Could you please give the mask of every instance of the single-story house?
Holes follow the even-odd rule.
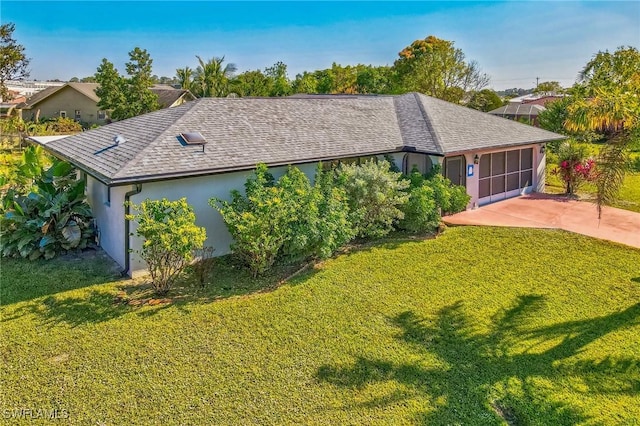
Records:
[[[76,165],[87,179],[87,193],[99,231],[99,243],[130,275],[144,270],[145,264],[130,250],[140,248],[140,240],[130,235],[134,225],[125,220],[125,202],[139,203],[145,199],[177,199],[185,196],[195,210],[198,225],[207,228],[207,245],[214,246],[216,255],[227,254],[232,240],[219,214],[207,204],[211,197],[230,199],[230,189],[241,189],[257,163],[265,162],[276,176],[281,175],[288,165],[295,165],[312,178],[319,162],[360,161],[371,157],[390,158],[406,173],[415,166],[424,174],[435,164],[441,165],[443,174],[457,184],[464,185],[471,197],[469,208],[529,192],[543,190],[545,171],[545,144],[563,136],[416,93],[394,96],[365,95],[276,98],[203,98],[175,108],[160,110],[43,144],[53,154]]]
[[[69,117],[77,121],[91,125],[95,124],[102,125],[109,122],[109,111],[101,110],[98,106],[99,98],[94,91],[100,86],[96,83],[87,83],[73,82],[58,86],[52,86],[36,93],[24,102],[17,106],[23,119],[32,120],[39,118]],[[195,100],[195,96],[186,90],[161,87],[149,89],[157,95],[161,108],[168,108],[181,105],[186,102]]]

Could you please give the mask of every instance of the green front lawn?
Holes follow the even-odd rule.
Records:
[[[0,377],[0,407],[4,409],[64,409],[68,424],[506,424],[558,425],[565,424],[632,424],[640,418],[640,250],[553,230],[460,227],[447,229],[441,237],[420,241],[394,241],[342,255],[273,288],[258,292],[259,287],[273,285],[276,278],[252,282],[229,262],[221,266],[221,277],[205,290],[179,289],[164,300],[139,305],[123,303],[123,299],[148,300],[133,281],[119,281],[102,260],[35,262],[2,260],[0,353],[4,365]]]

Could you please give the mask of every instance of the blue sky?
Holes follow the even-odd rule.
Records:
[[[300,72],[330,67],[332,62],[343,64],[392,64],[401,49],[417,39],[432,35],[452,41],[492,77],[492,88],[533,87],[538,76],[541,81],[556,80],[567,86],[573,83],[579,70],[599,50],[612,50],[621,45],[640,46],[640,2],[605,1],[449,2],[247,2],[96,1],[46,2],[1,0],[0,21],[16,23],[15,37],[26,49],[31,61],[32,79],[66,79],[91,75],[105,56],[122,72],[130,50],[137,46],[148,50],[154,61],[154,74],[173,76],[177,67],[196,66],[195,54],[205,58],[223,55],[240,70],[263,69],[279,60],[287,63],[290,77]]]

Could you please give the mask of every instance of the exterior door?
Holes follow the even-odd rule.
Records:
[[[504,151],[481,155],[479,167],[479,204],[481,205],[520,195],[520,194],[532,191],[533,185],[533,148],[527,148],[525,149]]]

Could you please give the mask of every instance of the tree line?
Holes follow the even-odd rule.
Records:
[[[130,60],[126,65],[126,76],[120,75],[111,61],[103,59],[94,76],[76,81],[93,81],[100,84],[100,108],[113,111],[112,118],[118,120],[158,109],[157,101],[149,90],[152,85],[161,82],[174,83],[200,97],[218,97],[237,96],[274,97],[295,94],[397,94],[416,91],[454,103],[462,103],[467,96],[478,93],[487,86],[490,80],[489,76],[481,72],[479,65],[474,61],[468,61],[462,50],[455,47],[454,42],[430,36],[417,40],[400,51],[397,60],[391,65],[376,66],[360,64],[347,66],[334,63],[328,69],[301,72],[292,79],[288,76],[286,63],[278,62],[269,67],[237,73],[237,65],[226,61],[224,56],[207,59],[197,55],[195,65],[178,68],[174,79],[152,75],[152,59],[147,51],[137,47],[129,53]],[[485,89],[478,102],[470,102],[471,107],[484,110],[501,102],[495,92]]]

